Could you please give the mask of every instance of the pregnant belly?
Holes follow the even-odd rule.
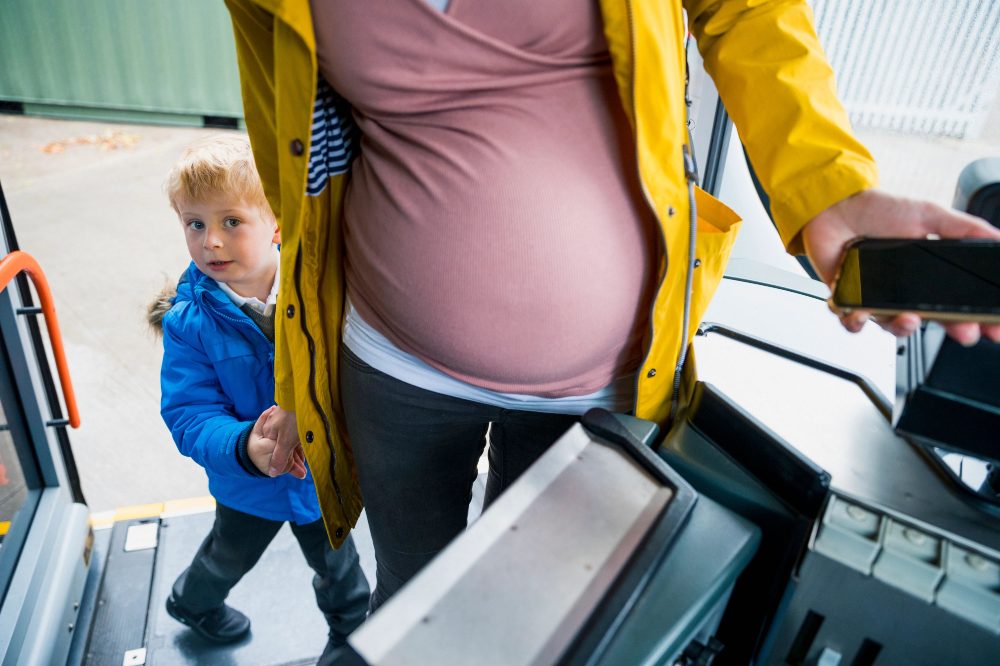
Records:
[[[543,184],[519,174],[505,174],[503,191],[480,188],[473,197],[451,197],[448,206],[435,207],[431,213],[403,212],[378,203],[348,207],[347,274],[351,297],[362,317],[400,347],[453,377],[493,390],[546,396],[583,395],[606,385],[619,373],[637,364],[652,290],[654,257],[652,225],[624,194],[609,197],[606,188],[572,187],[550,180]]]

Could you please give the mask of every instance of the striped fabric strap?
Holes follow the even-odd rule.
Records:
[[[306,194],[310,196],[318,196],[325,188],[329,178],[347,171],[358,147],[358,131],[352,117],[348,103],[334,91],[321,76],[318,81],[311,133],[311,143]]]

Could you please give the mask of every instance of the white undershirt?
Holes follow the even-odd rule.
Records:
[[[635,384],[635,372],[617,378],[610,384],[588,395],[548,398],[522,394],[496,392],[458,380],[430,366],[418,358],[401,350],[362,319],[348,299],[346,304],[343,331],[343,342],[357,357],[375,369],[410,385],[444,395],[514,410],[581,415],[591,408],[598,407],[615,412],[629,412],[633,407]]]

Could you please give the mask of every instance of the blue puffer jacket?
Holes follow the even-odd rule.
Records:
[[[303,524],[318,520],[321,516],[311,473],[302,481],[287,474],[276,478],[253,476],[241,466],[236,453],[240,439],[253,425],[261,413],[274,404],[273,345],[253,322],[227,296],[214,281],[202,273],[193,262],[178,285],[174,304],[162,319],[164,351],[161,373],[161,414],[182,454],[191,458],[206,470],[211,494],[224,505],[262,518]]]

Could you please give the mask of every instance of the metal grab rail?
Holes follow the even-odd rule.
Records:
[[[0,292],[20,273],[25,271],[34,285],[40,299],[43,313],[53,352],[67,410],[69,425],[77,429],[81,423],[64,351],[62,338],[56,315],[51,292],[46,278],[40,266],[33,256],[22,251],[12,251],[0,260]]]

